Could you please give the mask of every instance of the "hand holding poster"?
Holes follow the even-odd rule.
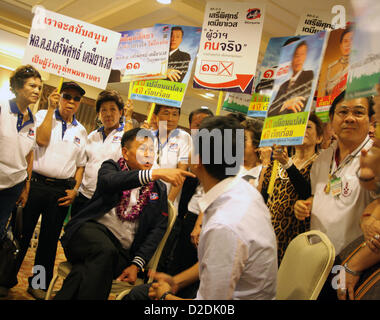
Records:
[[[193,87],[196,88],[218,90],[251,94],[258,56],[263,25],[265,3],[259,0],[247,3],[241,2],[237,3],[225,2],[208,2],[206,7],[199,53],[194,78]]]
[[[131,97],[133,99],[163,104],[169,106],[180,107],[182,103],[188,82],[190,78],[190,71],[192,68],[193,62],[197,54],[201,32],[201,28],[188,26],[172,26],[170,42],[167,47],[169,54],[167,58],[168,62],[168,67],[167,78],[164,80],[158,80],[138,81],[134,82]]]
[[[292,43],[282,48],[280,56],[279,65],[268,110],[267,118],[265,120],[260,146],[270,146],[274,144],[285,145],[295,145],[302,144],[315,89],[317,84],[320,66],[325,46],[326,32],[321,32],[317,34],[308,36],[303,39]]]
[[[37,68],[53,74],[96,87],[103,89],[106,87],[110,72],[112,63],[120,38],[120,33],[109,30],[47,10],[42,7],[36,7],[36,12],[32,24],[22,64],[30,64]]]
[[[114,81],[118,79],[113,79],[113,82],[129,82],[138,80],[157,79],[163,79],[166,77],[167,69],[170,31],[170,26],[165,25],[147,28],[121,32],[121,38],[112,67],[113,71],[120,70],[120,81]]]

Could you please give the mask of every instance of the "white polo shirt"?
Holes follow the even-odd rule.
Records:
[[[192,143],[191,136],[185,131],[181,129],[177,128],[170,133],[168,138],[166,142],[162,144],[159,141],[158,136],[158,131],[155,132],[156,137],[154,142],[155,154],[155,159],[153,169],[162,168],[177,168],[179,162],[188,162]],[[178,204],[180,197],[181,193],[180,191],[174,203],[175,207],[178,208]],[[171,184],[163,181],[167,187],[167,192],[169,195]]]
[[[12,187],[21,182],[27,178],[27,162],[25,158],[34,147],[35,145],[35,119],[30,109],[28,108],[29,117],[30,119],[23,124],[22,122],[23,116],[19,110],[14,100],[9,101],[1,101],[0,104],[0,190],[7,189]]]
[[[342,190],[340,196],[334,196],[330,193],[326,194],[324,191],[329,178],[330,165],[333,160],[332,173],[336,171],[337,167],[335,159],[335,155],[337,148],[336,142],[322,152],[315,161],[312,166],[310,175],[311,179],[312,193],[314,197],[311,215],[311,229],[319,230],[325,233],[334,245],[337,255],[351,242],[361,235],[362,231],[359,224],[361,216],[365,208],[372,200],[371,196],[369,191],[361,187],[355,171],[359,168],[360,154],[361,148],[368,149],[372,146],[372,141],[368,136],[362,144],[341,162],[341,169],[336,172],[335,176],[341,178],[342,182]],[[344,166],[345,160],[354,155],[353,159]]]
[[[204,214],[198,249],[200,285],[195,299],[202,300],[264,300],[275,299],[277,278],[277,243],[269,212],[260,193],[247,182],[239,177],[231,177],[223,180],[209,190],[199,202],[200,207]]]
[[[91,199],[95,191],[97,182],[98,172],[103,162],[109,159],[113,159],[116,163],[122,156],[121,145],[121,141],[124,131],[124,126],[123,124],[109,133],[107,138],[104,133],[104,127],[95,130],[89,134],[85,150],[87,162],[85,168],[82,182],[79,191],[86,197]]]
[[[49,145],[45,147],[36,146],[34,153],[33,171],[48,177],[60,179],[67,179],[71,177],[74,177],[77,167],[84,167],[86,164],[85,147],[86,147],[87,135],[86,129],[73,117],[72,123],[66,123],[60,116],[58,109],[55,110],[52,121],[52,130]],[[39,127],[42,123],[47,113],[47,110],[40,110],[35,114],[36,122],[36,127]]]

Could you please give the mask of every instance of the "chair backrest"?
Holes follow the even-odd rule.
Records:
[[[315,300],[318,296],[324,284],[333,265],[335,257],[335,249],[331,242],[325,234],[317,230],[313,230],[299,235],[291,241],[286,250],[278,271],[277,282],[277,293],[276,298],[280,300]]]
[[[166,243],[168,237],[172,229],[174,224],[177,217],[177,211],[176,209],[170,200],[168,200],[168,223],[166,231],[155,252],[153,256],[147,265],[147,269],[154,270],[156,270],[162,253],[164,247]],[[152,282],[154,278],[150,277],[149,278],[148,283]]]

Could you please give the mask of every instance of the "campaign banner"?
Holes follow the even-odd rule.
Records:
[[[306,35],[313,34],[317,33],[321,31],[335,30],[335,25],[331,23],[334,16],[331,12],[325,11],[313,10],[309,10],[302,14],[296,31],[296,35]]]
[[[233,112],[239,112],[244,114],[247,115],[248,111],[251,101],[251,95],[238,93],[227,92],[222,108],[223,110]]]
[[[349,100],[357,98],[380,94],[380,45],[379,41],[380,31],[380,23],[378,16],[380,9],[380,2],[371,0],[365,0],[361,1],[352,1],[355,14],[355,18],[353,42],[349,62],[350,66],[348,74],[345,99]]]
[[[168,65],[166,78],[161,80],[157,80],[137,81],[133,83],[131,98],[133,99],[163,104],[175,107],[180,107],[182,103],[191,74],[193,63],[197,55],[202,29],[198,27],[171,25],[171,31],[170,42],[167,47],[169,53],[167,57]],[[161,27],[161,25],[156,26]]]
[[[253,92],[251,99],[248,110],[247,115],[247,116],[252,117],[259,118],[263,118],[266,116],[269,103],[270,99],[270,95],[265,95],[254,93]]]
[[[283,47],[280,54],[279,64],[273,88],[273,92],[269,104],[260,143],[260,146],[272,146],[273,144],[284,145],[297,145],[302,144],[317,83],[326,41],[326,31],[307,36],[300,40],[291,43]]]
[[[69,17],[47,10],[39,6],[35,8],[35,12],[22,63],[25,64],[30,64],[40,70],[102,89],[106,87],[109,77],[113,60],[120,38],[120,33],[103,28]]]
[[[243,2],[236,3],[226,2],[208,2],[206,6],[199,52],[194,76],[193,87],[196,88],[227,91],[234,92],[252,94],[253,82],[256,70],[264,18],[265,2],[258,0],[247,3]]]
[[[329,121],[329,109],[334,99],[346,88],[347,78],[349,67],[349,56],[351,51],[352,45],[353,31],[352,26],[348,25],[345,29],[337,29],[329,32],[329,37],[321,67],[319,82],[317,93],[316,108],[316,113],[324,123]]]
[[[138,80],[157,79],[162,79],[166,78],[170,37],[170,25],[164,25],[146,28],[121,32],[121,38],[113,62],[112,68],[115,75],[118,69],[121,78],[113,77],[110,82],[129,82]]]
[[[254,83],[255,93],[252,97],[252,102],[248,112],[248,116],[253,117],[266,117],[268,103],[272,94],[273,85],[275,80],[280,57],[281,48],[289,43],[303,38],[305,36],[294,37],[296,36],[289,36],[287,37],[278,37],[270,38],[266,50],[263,60],[260,66],[258,66]]]

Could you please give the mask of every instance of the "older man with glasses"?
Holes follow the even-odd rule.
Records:
[[[335,98],[330,109],[330,120],[338,140],[328,148],[324,150],[313,164],[310,176],[313,196],[306,200],[297,201],[294,208],[296,218],[303,221],[307,216],[311,216],[311,229],[316,229],[325,232],[335,247],[336,255],[340,254],[347,245],[363,234],[359,224],[361,216],[364,210],[376,196],[365,189],[360,184],[360,175],[358,179],[358,171],[360,164],[361,151],[371,149],[372,141],[368,135],[370,122],[369,120],[373,113],[373,98],[360,98],[349,100],[344,100],[345,90],[340,95]]]
[[[76,120],[75,114],[79,108],[81,99],[86,91],[74,82],[64,82],[60,94],[55,89],[49,97],[48,110],[41,110],[36,113],[36,138],[37,146],[34,152],[33,168],[29,198],[23,213],[23,237],[20,244],[21,250],[18,260],[18,267],[20,267],[25,256],[36,225],[41,213],[42,218],[38,244],[34,265],[40,272],[29,278],[29,285],[28,292],[37,299],[44,299],[47,287],[52,277],[58,241],[64,220],[67,214],[69,205],[73,202],[78,192],[82,179],[84,167],[86,163],[85,150],[87,139],[86,129]],[[11,287],[17,283],[17,272],[11,280]]]

